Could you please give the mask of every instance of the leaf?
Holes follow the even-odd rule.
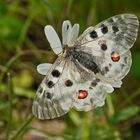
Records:
[[[30,0],[29,3],[29,12],[32,16],[36,17],[37,16],[38,17],[42,15],[43,13],[43,16],[45,12],[44,11],[44,5],[41,4],[41,2],[33,0]],[[36,9],[38,10],[35,10]]]
[[[139,62],[140,58],[140,53],[134,53],[133,57],[132,61],[133,59],[132,68],[132,72],[135,76],[140,77],[140,66],[139,68],[140,64],[140,60]]]
[[[22,23],[17,19],[15,17],[9,16],[1,16],[0,25],[0,42],[7,47],[8,50],[12,50],[10,49],[15,48],[18,38],[19,38],[22,27]]]
[[[95,140],[96,138],[96,130],[93,124],[91,123],[89,126],[89,140]]]
[[[140,111],[139,107],[135,106],[131,106],[126,108],[125,108],[121,110],[112,116],[110,120],[111,122],[115,122],[116,123],[117,122],[124,121],[130,118],[135,115]]]
[[[34,80],[31,74],[26,70],[22,70],[20,74],[15,76],[14,78],[13,76],[13,81],[15,86],[18,86],[25,89],[30,88],[33,84]]]
[[[5,2],[1,0],[0,3],[0,16],[4,14],[6,11],[6,7]]]
[[[33,98],[35,94],[35,91],[29,90],[22,88],[18,87],[16,87],[14,88],[15,92],[15,95],[28,98]]]
[[[81,117],[80,119],[79,113],[74,110],[72,110],[69,112],[69,116],[73,123],[77,126],[79,126],[82,122]]]

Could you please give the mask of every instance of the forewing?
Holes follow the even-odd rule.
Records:
[[[85,30],[81,36],[77,39],[76,44],[80,45],[90,42],[88,41],[93,41],[103,36],[111,40],[112,40],[118,44],[118,43],[122,45],[123,47],[127,46],[128,48],[132,47],[136,39],[138,31],[139,23],[138,19],[135,15],[131,14],[120,14],[122,15],[117,15],[107,19],[103,21],[94,27],[90,27],[86,30]]]
[[[69,100],[69,98],[67,98],[67,94],[64,98],[62,98],[63,94],[59,88],[59,80],[63,72],[64,67],[66,62],[59,56],[58,58],[52,66],[51,68],[44,79],[40,85],[38,89],[33,103],[32,110],[33,113],[37,118],[42,119],[51,119],[62,116],[63,115],[69,110],[69,108],[65,109],[61,107],[60,102],[63,102],[62,99],[67,100]],[[66,102],[66,106],[69,106],[69,102]]]

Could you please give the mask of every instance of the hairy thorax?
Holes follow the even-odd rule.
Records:
[[[79,50],[78,47],[64,47],[64,53],[63,53],[65,58],[69,58],[68,59],[75,62],[76,61],[77,61],[82,65],[89,70],[93,71],[95,73],[99,72],[99,70],[98,65],[93,61],[95,61],[93,56],[90,54],[86,52]]]

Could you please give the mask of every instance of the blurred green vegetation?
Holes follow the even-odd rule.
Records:
[[[123,13],[133,13],[140,18],[140,0],[85,0],[27,0],[1,0],[0,3],[0,140],[31,140],[35,139],[40,140],[50,140],[54,138],[53,140],[63,139],[70,140],[140,140],[140,61],[140,37],[139,35],[133,48],[131,49],[133,58],[133,63],[131,71],[123,81],[122,88],[115,90],[113,94],[109,94],[107,98],[106,103],[103,107],[99,108],[87,113],[83,112],[79,112],[72,110],[65,116],[56,120],[40,121],[33,117],[31,111],[32,102],[37,88],[43,77],[38,74],[35,67],[40,63],[47,62],[53,62],[56,57],[52,51],[44,35],[44,26],[50,24],[54,27],[61,37],[61,25],[64,20],[69,19],[74,23],[76,22],[80,24],[81,33],[90,25],[95,25],[99,22],[113,15]]]

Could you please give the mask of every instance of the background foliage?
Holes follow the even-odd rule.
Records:
[[[40,121],[32,116],[31,109],[32,101],[37,88],[43,77],[36,72],[36,67],[39,63],[48,62],[53,62],[56,57],[52,51],[44,35],[44,27],[46,24],[50,24],[54,27],[61,37],[61,25],[64,20],[68,19],[75,23],[75,22],[80,23],[81,33],[90,25],[95,25],[99,22],[113,15],[123,13],[134,13],[140,18],[140,0],[89,0],[33,0],[0,0],[0,140],[16,140],[14,139],[23,140],[53,140],[94,140],[140,140],[140,60],[140,37],[139,35],[134,46],[131,50],[132,51],[133,63],[131,71],[123,81],[124,83],[120,89],[116,89],[114,93],[108,95],[105,105],[90,112],[86,113],[73,110],[63,117],[58,119],[46,121]]]

